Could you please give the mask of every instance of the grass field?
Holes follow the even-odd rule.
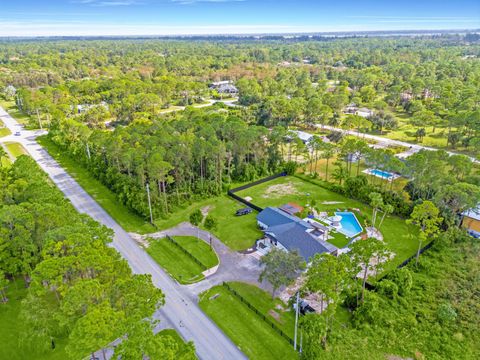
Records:
[[[94,199],[127,231],[143,234],[155,231],[153,226],[139,216],[133,213],[117,200],[115,194],[90,174],[88,170],[83,167],[76,161],[66,154],[46,136],[41,136],[36,139],[48,152]]]
[[[15,158],[17,158],[22,155],[28,155],[28,153],[24,147],[19,143],[10,142],[6,142],[5,145],[9,153]]]
[[[304,206],[312,200],[310,199],[315,199],[317,208],[321,211],[334,211],[337,209],[345,209],[358,208],[363,216],[371,222],[372,211],[371,207],[358,201],[347,198],[318,185],[299,179],[301,178],[288,176],[279,178],[269,182],[239,192],[236,194],[243,197],[250,196],[253,203],[261,207],[274,206],[279,206],[291,202]],[[387,216],[380,230],[388,247],[396,256],[387,264],[387,271],[396,266],[415,253],[418,246],[418,240],[409,236],[409,234],[416,235],[418,232],[414,226],[406,224],[405,220],[395,216]],[[321,204],[324,202],[339,202],[334,204]]]
[[[267,323],[223,286],[216,286],[200,295],[200,306],[205,312],[249,358],[258,360],[271,359],[279,359],[286,360],[299,358],[288,341],[282,337]],[[294,315],[292,311],[288,312],[277,310],[276,305],[287,306],[277,299],[273,300],[270,294],[252,285],[241,283],[229,283],[233,288],[245,298],[258,310],[275,322],[284,332],[293,338]]]
[[[7,136],[11,134],[11,132],[7,127],[6,128],[4,124],[0,119],[0,137],[2,137]]]
[[[198,281],[204,278],[202,273],[204,269],[186,254],[175,244],[165,238],[159,239],[151,239],[147,251],[158,264],[163,268],[174,278],[180,283],[186,284]],[[209,269],[219,263],[217,256],[207,243],[200,239],[190,236],[175,236],[173,239]]]
[[[9,300],[6,304],[0,304],[0,359],[17,360],[31,359],[34,360],[62,360],[66,359],[65,346],[67,341],[64,339],[55,339],[56,346],[54,350],[49,350],[42,352],[38,349],[43,348],[42,344],[34,344],[30,347],[22,346],[20,342],[22,329],[19,317],[21,302],[26,295],[27,291],[22,280],[18,280],[8,286],[7,292],[7,296]]]

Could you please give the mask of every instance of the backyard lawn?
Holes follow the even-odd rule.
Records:
[[[174,278],[180,283],[187,284],[202,280],[204,277],[202,273],[205,269],[184,252],[179,246],[173,243],[166,238],[159,239],[150,239],[147,251],[158,264],[163,268]],[[184,249],[194,256],[198,260],[208,269],[218,264],[218,260],[217,256],[207,243],[200,239],[190,236],[173,236],[174,240]]]
[[[338,209],[342,210],[356,208],[360,209],[362,215],[370,221],[372,215],[372,211],[371,207],[358,201],[346,198],[323,187],[303,180],[297,177],[288,176],[278,178],[272,181],[261,184],[257,186],[240,191],[236,194],[242,197],[248,196],[252,198],[252,202],[260,207],[279,206],[291,202],[304,206],[315,198],[316,206],[320,211],[334,211]],[[418,241],[416,237],[410,237],[409,234],[416,235],[418,230],[412,225],[407,225],[404,219],[394,216],[387,216],[380,230],[388,247],[395,255],[393,259],[387,266],[387,271],[403,262],[406,259],[416,253],[418,246]],[[360,224],[364,227],[362,220]]]
[[[224,286],[216,286],[201,294],[199,304],[204,311],[249,358],[258,360],[269,359],[279,359],[286,360],[299,358],[288,341],[279,334],[266,322]],[[252,285],[241,283],[228,283],[257,309],[275,323],[286,333],[293,338],[294,324],[294,311],[281,311],[276,306],[287,307],[278,299],[272,300],[270,294]]]
[[[88,193],[127,231],[143,234],[155,231],[155,228],[149,223],[139,216],[133,213],[117,200],[115,194],[105,186],[98,180],[93,177],[88,170],[66,154],[46,136],[42,136],[37,138],[38,143],[43,146],[54,159],[82,186],[84,190]]]

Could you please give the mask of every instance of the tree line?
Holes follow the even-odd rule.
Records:
[[[23,330],[17,346],[31,346],[38,350],[46,350],[62,339],[68,339],[66,351],[70,359],[80,359],[104,348],[114,340],[123,336],[123,343],[115,349],[115,354],[126,359],[138,359],[145,355],[153,359],[192,359],[193,345],[189,345],[189,352],[180,351],[178,345],[172,338],[154,334],[153,329],[156,323],[148,320],[165,301],[163,293],[152,284],[150,275],[133,275],[128,265],[112,247],[108,246],[112,239],[112,231],[76,211],[30,157],[20,156],[13,165],[0,171],[1,195],[0,216],[0,291],[4,303],[8,301],[5,291],[17,277],[23,277],[29,292],[22,303],[19,319]]]

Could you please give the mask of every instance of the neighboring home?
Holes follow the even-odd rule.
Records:
[[[343,110],[345,114],[349,114],[356,115],[366,118],[373,116],[374,112],[372,112],[374,111],[364,107],[362,108],[358,108],[355,103],[351,103],[346,106]]]
[[[308,145],[310,144],[314,137],[315,136],[311,134],[303,131],[293,130],[291,131],[296,134],[298,137],[304,144]],[[317,136],[324,142],[328,143],[331,141],[325,136]],[[287,137],[288,138],[289,138],[288,134]]]
[[[257,216],[257,222],[260,228],[264,231],[265,239],[259,240],[263,246],[267,245],[272,246],[288,251],[297,250],[307,263],[311,261],[315,254],[323,253],[327,252],[336,255],[338,248],[322,239],[328,238],[328,228],[313,220],[305,221],[278,208],[269,207],[261,211]]]
[[[461,214],[463,215],[462,221],[462,225],[467,231],[470,235],[476,238],[480,238],[480,205],[477,207],[469,210]]]
[[[344,113],[347,114],[355,114],[358,110],[358,108],[355,103],[349,103],[344,109]]]
[[[413,97],[413,95],[411,91],[405,91],[400,94],[400,99],[402,103],[406,103],[410,101]]]
[[[373,116],[374,112],[371,110],[367,108],[363,107],[358,109],[355,114],[362,117],[367,118]]]
[[[306,132],[300,131],[293,131],[303,143],[308,144],[314,137],[315,136]]]
[[[224,81],[222,81],[214,82],[210,84],[209,88],[215,90],[220,94],[230,94],[234,95],[238,94],[238,89],[234,86],[232,82],[228,80]]]
[[[86,112],[91,109],[97,107],[104,107],[108,112],[109,108],[109,107],[107,103],[103,101],[101,103],[97,104],[80,104],[76,106],[77,112],[77,114],[81,114]]]

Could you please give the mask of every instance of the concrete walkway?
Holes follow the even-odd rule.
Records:
[[[208,231],[202,230],[195,226],[187,222],[183,222],[175,227],[162,231],[145,235],[132,234],[134,238],[141,237],[144,239],[148,237],[153,238],[161,238],[167,235],[174,236],[191,236],[198,237],[210,245],[210,238],[213,247],[219,258],[220,263],[216,272],[199,282],[187,285],[183,285],[191,294],[197,296],[202,292],[225,281],[235,281],[244,282],[256,285],[267,291],[272,291],[270,286],[267,282],[259,283],[258,278],[262,269],[258,259],[251,255],[243,254],[233,251],[227,247],[224,243]]]

